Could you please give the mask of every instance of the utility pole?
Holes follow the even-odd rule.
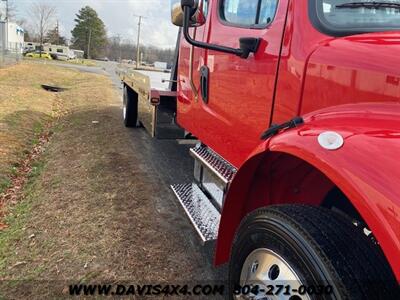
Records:
[[[6,22],[5,39],[5,47],[7,50],[9,46],[8,37],[8,24],[9,8],[9,4],[8,0],[1,0],[6,2],[5,22]]]
[[[91,39],[92,31],[90,27],[89,32],[88,42],[87,53],[87,58],[90,59],[90,53]]]
[[[122,55],[121,40],[122,42],[121,36],[119,33],[117,36],[118,40],[119,54],[119,59],[120,63],[122,59]]]
[[[9,4],[8,0],[4,0],[6,1],[6,17],[5,18],[8,23],[9,11]]]
[[[60,39],[59,24],[59,20],[57,20],[56,26],[57,40],[57,45],[60,45]]]
[[[140,65],[140,39],[141,27],[142,19],[145,17],[141,16],[136,16],[139,18],[138,27],[138,32],[137,43],[137,47],[136,64],[136,68],[138,69]]]
[[[6,21],[8,21],[9,11],[9,4],[8,0],[1,0],[2,2],[6,2],[5,13],[4,21],[8,22]]]

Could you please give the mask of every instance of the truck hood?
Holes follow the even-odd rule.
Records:
[[[336,105],[363,102],[400,102],[400,31],[391,32],[362,34],[348,37],[334,39],[318,47],[311,55],[307,66],[303,97],[302,114],[330,106],[334,103]]]

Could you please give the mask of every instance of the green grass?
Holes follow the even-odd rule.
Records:
[[[9,178],[0,178],[0,194],[7,190],[11,185],[11,182]]]
[[[62,60],[53,60],[53,62],[69,64],[80,65],[85,66],[89,66],[89,67],[93,66],[97,66],[97,65],[96,61],[88,59],[73,59],[71,60],[66,61]]]
[[[36,121],[33,126],[33,132],[34,134],[39,135],[43,132],[43,123],[41,122]]]
[[[28,185],[32,183],[31,181],[32,181],[36,178],[42,173],[45,166],[45,165],[44,161],[38,161],[33,163],[32,169],[28,176],[29,179],[28,184]]]
[[[13,244],[21,239],[24,233],[23,229],[25,226],[28,215],[30,213],[32,205],[32,198],[27,198],[27,199],[19,203],[12,208],[7,216],[5,220],[9,226],[8,228],[0,233],[0,270],[6,270],[9,266],[7,262],[13,259],[17,255],[14,251],[10,251],[9,245]],[[0,277],[5,275],[0,273]]]
[[[97,63],[95,61],[87,59],[74,59],[76,60],[71,60],[67,61],[68,63],[81,65],[88,66],[97,66]]]
[[[26,57],[26,55],[23,59],[23,60],[30,61],[39,61],[37,60],[44,61],[52,61],[52,59],[50,59],[43,57]]]
[[[0,270],[6,270],[8,266],[8,261],[13,261],[17,254],[12,249],[11,245],[21,240],[24,234],[24,229],[28,225],[27,220],[32,210],[33,204],[37,201],[36,192],[36,181],[45,169],[45,165],[44,161],[36,161],[34,164],[28,178],[28,182],[24,189],[25,196],[23,201],[18,202],[15,206],[10,207],[8,213],[5,218],[5,222],[9,227],[3,231],[0,232]],[[5,275],[0,273],[0,277]]]

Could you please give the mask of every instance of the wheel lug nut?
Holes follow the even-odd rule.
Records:
[[[251,267],[251,272],[254,273],[258,270],[259,265],[258,261],[257,261],[253,262],[253,263]]]

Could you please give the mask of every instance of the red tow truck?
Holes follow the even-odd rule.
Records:
[[[181,27],[177,46],[176,63],[171,75],[169,87],[157,88],[146,74],[138,72],[121,72],[124,89],[124,120],[127,127],[143,125],[153,137],[175,139],[196,138],[200,142],[190,151],[195,163],[193,182],[176,184],[171,187],[203,242],[216,241],[215,265],[229,263],[229,299],[399,299],[400,265],[400,1],[311,0],[172,0],[172,23]]]

